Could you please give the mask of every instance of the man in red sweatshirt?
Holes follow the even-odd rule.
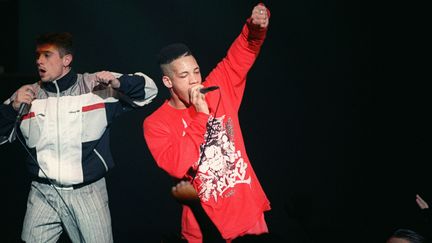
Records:
[[[264,212],[270,209],[270,204],[256,176],[246,152],[238,117],[238,113],[245,87],[247,74],[258,55],[265,38],[269,22],[270,12],[263,4],[258,4],[253,9],[239,36],[234,41],[225,56],[202,82],[199,65],[186,45],[178,43],[167,46],[160,51],[159,60],[163,75],[162,82],[169,90],[171,97],[151,115],[146,118],[143,124],[144,136],[151,153],[158,165],[172,177],[189,181],[193,186],[198,194],[202,208],[220,232],[222,237],[229,242],[237,237],[249,234],[255,235],[267,233],[268,229],[264,217]],[[182,236],[189,242],[202,242],[202,233],[190,207],[184,205],[182,216]]]

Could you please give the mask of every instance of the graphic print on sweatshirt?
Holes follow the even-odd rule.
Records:
[[[244,162],[241,151],[235,149],[233,125],[231,119],[227,119],[226,124],[223,123],[225,116],[214,119],[210,117],[207,124],[207,131],[205,137],[205,141],[208,141],[207,144],[202,144],[200,149],[202,158],[202,162],[198,169],[197,178],[201,183],[199,189],[199,195],[202,201],[207,201],[212,197],[216,202],[219,197],[227,197],[232,196],[235,192],[233,188],[238,184],[249,184],[250,186],[251,180],[250,175],[247,175],[247,170],[248,164]]]

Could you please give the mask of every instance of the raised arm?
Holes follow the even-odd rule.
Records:
[[[208,85],[216,85],[221,86],[221,91],[225,97],[231,97],[232,104],[238,109],[242,99],[246,81],[246,76],[256,59],[266,36],[269,23],[270,12],[263,4],[259,4],[253,8],[251,15],[247,20],[240,34],[231,45],[226,55],[211,72],[207,78]]]

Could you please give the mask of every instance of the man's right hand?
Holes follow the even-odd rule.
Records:
[[[16,91],[16,96],[14,100],[13,101],[12,105],[15,110],[18,111],[22,103],[31,104],[31,103],[36,97],[36,92],[33,86],[31,85],[24,85]]]
[[[205,99],[205,95],[200,92],[200,89],[204,87],[202,84],[198,84],[193,86],[189,89],[189,94],[190,102],[195,108],[197,112],[202,112],[206,114],[209,114],[209,110],[208,105]]]

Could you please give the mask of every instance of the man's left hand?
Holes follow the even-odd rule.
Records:
[[[120,82],[111,72],[107,71],[99,71],[101,72],[97,72],[96,75],[95,81],[99,83],[104,83],[108,85],[111,85],[111,87],[116,89],[120,87]]]

